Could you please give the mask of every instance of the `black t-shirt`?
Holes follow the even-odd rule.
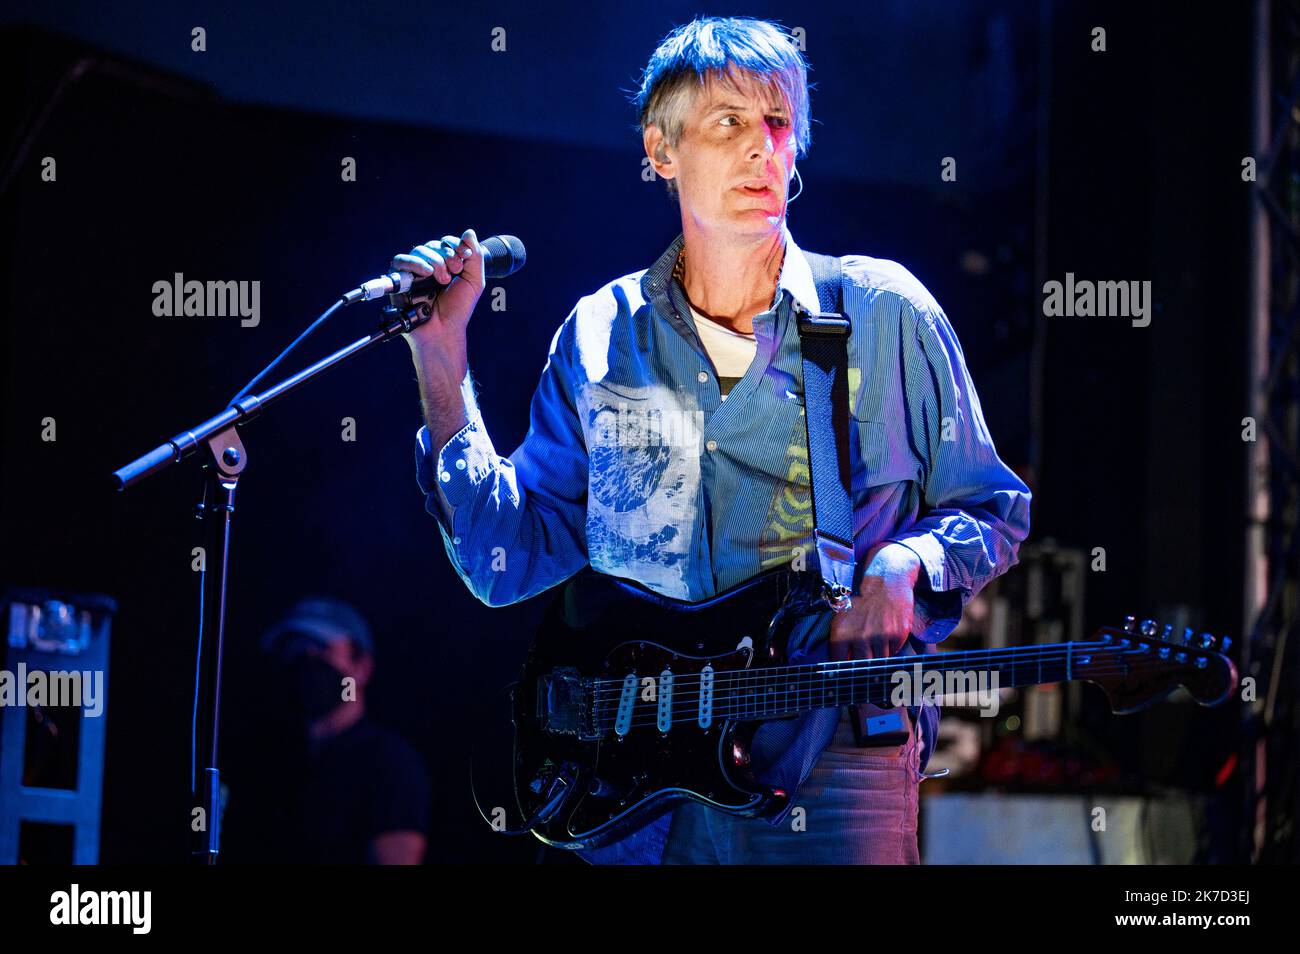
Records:
[[[364,864],[372,862],[368,850],[370,841],[382,832],[415,831],[427,835],[430,821],[431,780],[423,758],[397,734],[364,717],[342,733],[299,750],[285,752],[279,767],[245,790],[239,813],[232,797],[230,835],[240,835],[240,860],[317,864]]]

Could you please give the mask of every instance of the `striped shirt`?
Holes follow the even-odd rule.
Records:
[[[752,333],[747,334],[733,330],[701,314],[691,305],[691,313],[702,344],[711,360],[716,373],[722,401],[726,399],[728,393],[741,379],[755,357],[757,349],[756,336]]]
[[[560,583],[587,564],[680,600],[700,601],[804,553],[815,554],[802,389],[801,349],[792,303],[820,311],[811,268],[786,227],[784,261],[772,305],[753,319],[757,355],[725,400],[675,269],[685,243],[680,234],[651,268],[625,275],[580,300],[555,333],[531,404],[529,433],[509,457],[499,456],[478,414],[440,449],[432,448],[426,427],[417,434],[417,476],[429,513],[437,518],[450,561],[471,591],[488,606],[510,605]],[[912,549],[923,564],[916,590],[912,651],[929,651],[957,625],[964,604],[988,581],[1015,564],[1018,544],[1028,533],[1030,492],[997,455],[955,333],[938,303],[912,274],[892,261],[851,254],[842,258],[844,309],[853,327],[848,342],[851,471],[858,581],[872,546],[890,540]],[[834,733],[839,710],[818,710],[803,717],[764,724],[755,735],[755,762],[763,779],[795,794]],[[829,613],[797,625],[789,649],[793,662],[826,659]],[[925,762],[933,750],[939,711],[927,704],[920,714]]]

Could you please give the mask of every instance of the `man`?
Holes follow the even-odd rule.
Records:
[[[374,647],[370,629],[363,616],[350,604],[326,596],[299,600],[263,637],[263,649],[278,663],[281,684],[287,687],[297,722],[278,751],[275,767],[243,793],[244,812],[235,814],[246,827],[242,840],[250,859],[270,853],[279,862],[338,864],[420,864],[424,860],[432,789],[424,759],[398,735],[374,722],[366,713],[367,691],[374,673]],[[242,798],[236,786],[232,810]]]
[[[464,329],[483,287],[481,250],[473,230],[417,247],[392,265],[446,284],[429,322],[409,333],[426,418],[417,438],[418,477],[455,569],[480,600],[494,607],[528,598],[568,578],[586,564],[679,599],[701,600],[811,549],[812,529],[799,341],[793,307],[819,312],[811,269],[786,227],[787,190],[810,140],[806,64],[792,40],[771,23],[749,19],[704,18],[674,30],[653,53],[637,97],[645,153],[680,205],[682,233],[651,268],[619,278],[581,300],[556,333],[532,404],[530,433],[512,456],[498,456],[479,413],[468,372]],[[991,578],[1011,567],[1028,528],[1029,491],[997,457],[955,335],[938,303],[910,273],[894,262],[855,255],[844,257],[843,307],[853,326],[848,345],[856,576],[853,603],[791,650],[815,660],[884,657],[931,649],[955,627],[965,602]],[[760,777],[795,794],[776,819],[737,819],[693,803],[590,860],[654,860],[690,862],[918,862],[915,789],[935,739],[936,708],[896,711],[902,742],[857,745],[851,711],[826,710],[760,727],[754,743]],[[629,411],[674,424],[676,437],[664,447],[621,441],[618,432]]]

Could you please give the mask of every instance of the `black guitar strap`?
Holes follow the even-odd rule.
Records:
[[[856,436],[851,432],[847,372],[847,344],[851,326],[843,307],[842,261],[838,258],[806,252],[818,293],[821,314],[813,317],[796,304],[803,362],[805,409],[815,541],[825,600],[837,613],[849,608],[855,579],[854,537],[849,442]],[[847,706],[857,746],[890,746],[907,742],[908,734],[901,710],[896,709],[865,721],[860,706]]]
[[[836,613],[850,608],[855,577],[855,562],[851,472],[849,448],[852,439],[847,374],[847,344],[851,326],[843,307],[842,263],[838,257],[807,253],[818,295],[821,315],[810,315],[795,303],[801,342],[809,468],[814,521],[814,537],[825,600]],[[847,706],[856,744],[860,747],[902,744],[909,738],[898,709],[865,721],[860,706]]]
[[[821,314],[811,315],[796,300],[795,309],[801,344],[809,473],[814,523],[814,540],[824,597],[833,610],[840,613],[850,605],[855,572],[854,539],[849,448],[850,433],[847,352],[850,322],[843,312],[842,267],[840,258],[805,252],[817,290]]]

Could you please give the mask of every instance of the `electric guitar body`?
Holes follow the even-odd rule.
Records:
[[[898,684],[979,674],[1003,688],[1082,680],[1101,686],[1116,713],[1138,711],[1183,686],[1200,705],[1218,705],[1238,683],[1235,668],[1213,638],[1129,618],[1122,628],[1102,627],[1091,640],[879,659],[789,664],[786,650],[794,626],[812,614],[829,614],[817,574],[783,569],[769,571],[698,604],[666,598],[634,582],[599,573],[587,567],[568,581],[550,606],[512,694],[515,745],[513,767],[515,795],[527,829],[551,846],[573,849],[600,847],[620,840],[686,798],[741,817],[775,814],[787,804],[790,793],[761,784],[752,769],[751,744],[759,724],[815,710],[858,704],[899,705]]]
[[[561,848],[598,847],[621,838],[684,799],[693,799],[744,816],[780,812],[787,794],[761,786],[749,770],[751,741],[760,722],[725,718],[717,699],[728,674],[784,664],[788,633],[803,615],[830,611],[817,598],[812,574],[781,571],[760,575],[705,602],[689,603],[664,597],[633,582],[587,570],[574,577],[552,604],[531,650],[515,694],[515,776],[521,811],[528,815],[562,791],[563,810],[533,829],[540,839]],[[696,713],[693,723],[680,721],[687,710]]]

